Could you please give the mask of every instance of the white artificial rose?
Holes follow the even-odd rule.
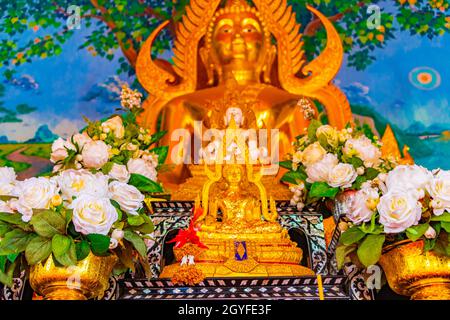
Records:
[[[333,154],[328,153],[321,160],[313,164],[306,167],[306,172],[308,177],[306,181],[310,183],[319,182],[326,182],[328,179],[330,171],[339,163],[338,158]]]
[[[15,191],[16,178],[16,174],[13,168],[9,167],[0,167],[0,195],[4,195],[8,196],[15,195],[14,189]]]
[[[337,130],[333,127],[329,125],[323,125],[318,128],[316,132],[316,136],[319,140],[320,141],[324,140],[331,146],[335,148],[338,146],[339,142],[339,136]]]
[[[61,138],[59,138],[53,142],[51,149],[51,154],[50,159],[52,163],[56,163],[56,162],[64,160],[68,155],[68,150],[72,150],[76,151],[76,147],[69,141],[67,141]]]
[[[86,132],[82,132],[84,133],[79,134],[81,133],[74,134],[72,138],[73,142],[77,144],[80,150],[84,147],[84,145],[92,141],[92,140]]]
[[[101,124],[101,125],[103,129],[108,129],[113,133],[116,138],[121,139],[124,137],[125,132],[125,128],[124,128],[122,119],[119,115],[109,119]]]
[[[405,191],[396,189],[389,192],[381,197],[377,208],[380,215],[380,222],[384,227],[385,233],[399,233],[404,231],[408,228],[418,223],[421,217],[422,212],[422,208],[415,195],[412,191]]]
[[[385,184],[388,191],[395,189],[406,190],[412,190],[417,198],[420,199],[424,197],[426,189],[430,182],[433,178],[433,175],[428,170],[421,166],[415,165],[399,165],[389,172],[386,178]]]
[[[435,229],[432,227],[430,225],[424,234],[425,238],[429,239],[433,239],[436,238],[436,234],[437,236]]]
[[[427,190],[430,195],[432,199],[431,203],[430,203],[433,208],[433,213],[436,215],[442,215],[445,211],[450,212],[450,171],[439,170],[432,178],[427,186]]]
[[[319,161],[323,159],[323,158],[326,154],[326,150],[322,147],[320,143],[316,141],[316,142],[310,145],[304,149],[302,156],[302,163],[306,166],[308,166],[318,162]]]
[[[55,180],[42,177],[38,178],[35,177],[22,181],[18,185],[18,190],[19,196],[13,207],[22,214],[22,221],[28,222],[32,216],[32,209],[49,209],[52,202],[53,197],[59,194],[59,189]]]
[[[77,197],[83,194],[87,194],[101,198],[103,197],[107,197],[108,193],[108,177],[100,173],[93,174],[87,170],[82,169],[80,170],[69,169],[61,172],[57,178],[58,184],[61,188],[62,196],[64,200],[72,201],[72,197]]]
[[[13,168],[9,167],[0,167],[0,183],[12,183],[16,181],[16,174]]]
[[[112,238],[113,238],[119,241],[120,240],[124,238],[124,231],[122,230],[116,229],[112,232],[111,237]]]
[[[380,163],[381,155],[381,150],[376,146],[372,142],[369,138],[363,135],[357,138],[351,138],[347,140],[344,146],[343,150],[344,154],[349,155],[355,155],[361,159],[366,167],[376,167]]]
[[[109,186],[109,191],[111,199],[116,201],[120,206],[120,208],[129,214],[137,215],[139,210],[143,207],[143,203],[145,196],[135,187],[122,182],[116,181],[112,181]]]
[[[2,200],[0,200],[0,212],[7,213],[14,213],[14,211],[11,207],[9,203]]]
[[[365,188],[356,192],[351,199],[348,212],[346,215],[349,220],[356,224],[361,224],[361,223],[370,221],[372,217],[376,210],[376,207],[379,201],[379,194],[377,189],[373,188]]]
[[[115,249],[118,245],[119,241],[124,237],[124,231],[117,229],[116,229],[112,232],[110,240],[110,244],[109,249]]]
[[[130,159],[127,164],[128,171],[131,173],[143,175],[151,180],[156,181],[157,179],[157,172],[153,162],[142,159]]]
[[[328,176],[327,183],[332,187],[338,187],[349,188],[356,179],[358,175],[352,164],[339,163],[330,170]]]
[[[110,178],[117,180],[121,182],[127,183],[128,182],[130,178],[130,174],[128,171],[126,166],[114,163],[109,173],[108,174]]]
[[[94,233],[98,234],[107,235],[111,228],[118,218],[118,214],[116,209],[111,203],[110,199],[106,198],[100,198],[85,194],[75,199],[70,207],[73,209],[73,216],[72,220],[76,231],[86,235]]]
[[[109,149],[111,148],[102,141],[98,140],[96,141],[92,141],[86,144],[85,145],[82,152],[82,157],[84,166],[88,168],[92,168],[99,169],[107,163],[109,159]]]

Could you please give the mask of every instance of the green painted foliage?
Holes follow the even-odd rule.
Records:
[[[169,27],[154,43],[154,55],[159,54],[170,48],[177,22],[182,18],[188,0],[144,0],[140,1],[106,0],[93,1],[83,0],[63,0],[59,1],[43,0],[39,2],[0,0],[1,13],[0,32],[6,36],[0,41],[0,64],[6,77],[11,78],[15,67],[35,60],[59,55],[64,49],[64,44],[78,29],[68,29],[67,21],[73,21],[73,12],[68,11],[69,6],[77,4],[80,8],[81,28],[89,28],[89,33],[79,48],[87,50],[93,55],[112,60],[118,54],[120,66],[117,72],[132,74],[136,56],[143,42],[157,25],[166,20],[170,21]],[[304,33],[305,51],[309,60],[323,49],[326,42],[326,36],[323,28],[305,8],[307,4],[316,7],[333,21],[341,36],[348,59],[348,65],[361,71],[374,61],[373,50],[384,47],[394,36],[395,26],[410,34],[433,38],[449,31],[445,11],[433,7],[431,2],[424,0],[417,0],[414,7],[407,2],[391,1],[389,13],[384,7],[385,3],[379,0],[292,0],[288,2],[293,6]],[[374,11],[368,11],[369,5],[380,5],[380,20],[379,28],[368,27],[368,21],[373,21]],[[23,34],[36,35],[28,41],[23,41]]]

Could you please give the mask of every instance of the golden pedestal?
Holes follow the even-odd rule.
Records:
[[[290,240],[286,230],[282,229],[279,233],[254,234],[252,233],[226,233],[206,232],[202,231],[198,232],[199,238],[209,248],[204,250],[196,257],[195,266],[202,271],[205,277],[221,278],[224,277],[258,277],[295,276],[310,276],[315,274],[312,270],[303,266],[299,265],[303,255],[303,251],[299,248]],[[177,270],[183,254],[180,250],[175,249],[174,252],[177,263],[164,267],[160,276],[162,278],[170,278]],[[241,258],[245,255],[246,259],[235,259],[238,254]],[[245,248],[242,243],[245,242]]]

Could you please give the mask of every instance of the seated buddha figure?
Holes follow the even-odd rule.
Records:
[[[331,82],[338,71],[342,61],[342,46],[338,33],[327,19],[313,8],[307,8],[319,16],[328,34],[328,44],[322,54],[308,64],[303,55],[300,27],[291,8],[286,1],[255,0],[252,7],[246,0],[229,0],[221,7],[222,0],[205,1],[191,0],[185,15],[176,29],[173,51],[173,64],[160,60],[153,60],[151,56],[152,42],[167,23],[163,24],[155,30],[144,44],[137,59],[136,70],[139,81],[150,95],[144,104],[144,111],[140,119],[141,124],[153,130],[159,129],[169,131],[160,144],[169,146],[169,159],[180,158],[173,170],[160,176],[163,182],[178,184],[190,176],[186,164],[186,157],[193,157],[189,145],[181,152],[177,149],[181,141],[171,135],[179,129],[187,129],[192,135],[185,139],[194,139],[195,122],[204,120],[210,111],[211,101],[222,99],[231,82],[235,84],[233,89],[240,94],[242,100],[253,102],[258,128],[280,129],[280,158],[291,150],[291,143],[299,134],[304,134],[310,120],[305,115],[305,107],[310,115],[317,115],[316,107],[312,100],[316,100],[324,105],[332,125],[343,128],[351,119],[351,111],[345,96]]]
[[[228,233],[241,234],[246,233],[281,232],[282,228],[278,223],[273,221],[276,219],[276,212],[270,216],[265,218],[272,220],[268,222],[263,216],[259,197],[254,193],[259,191],[252,188],[249,183],[244,178],[244,171],[243,166],[236,164],[231,165],[227,165],[223,167],[223,178],[222,191],[217,192],[217,195],[213,197],[209,207],[210,215],[207,216],[206,225],[201,229],[222,233]],[[216,218],[217,209],[222,212],[222,221],[217,223]]]

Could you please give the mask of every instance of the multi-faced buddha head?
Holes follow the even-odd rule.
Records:
[[[214,69],[220,76],[224,73],[229,72],[247,72],[247,78],[250,71],[258,82],[259,76],[268,62],[268,58],[271,47],[270,44],[270,34],[265,25],[260,19],[260,16],[256,9],[251,7],[243,0],[229,0],[224,8],[218,10],[216,14],[210,23],[206,37],[206,52],[202,58],[207,61],[207,69],[209,69],[209,78]],[[240,80],[237,75],[236,80]]]

